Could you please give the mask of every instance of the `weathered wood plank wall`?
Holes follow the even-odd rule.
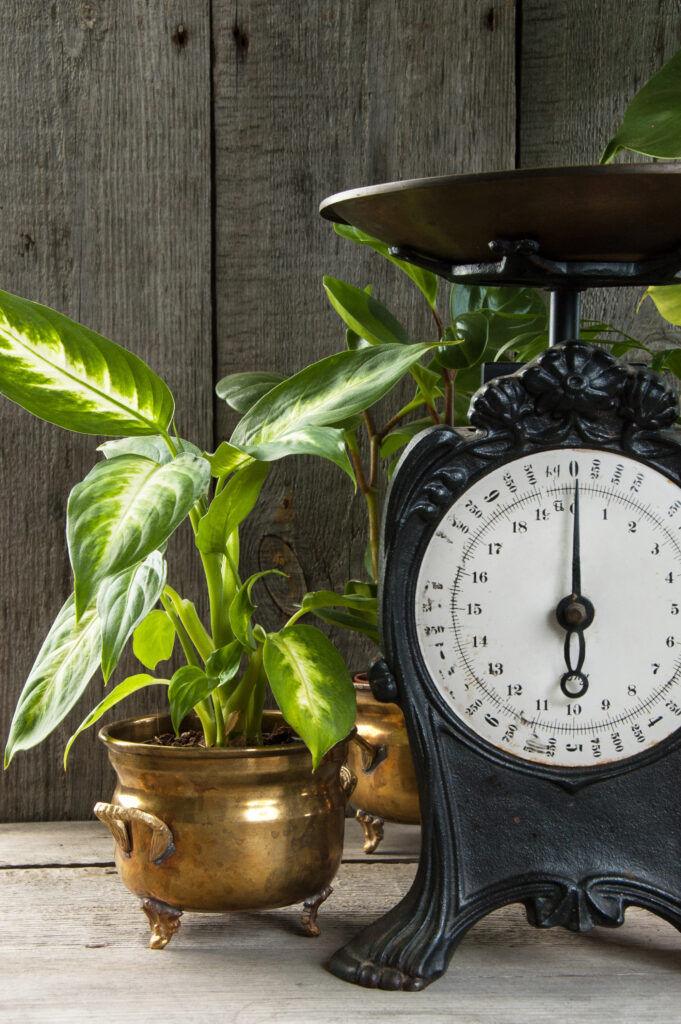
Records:
[[[679,46],[679,3],[672,0],[521,0],[339,0],[322,5],[313,0],[210,0],[119,3],[7,0],[0,51],[0,286],[47,303],[130,346],[166,377],[178,399],[180,430],[206,447],[227,434],[233,420],[212,399],[212,384],[228,371],[272,367],[288,373],[339,348],[343,333],[322,292],[322,273],[368,283],[418,331],[425,329],[414,296],[380,260],[340,240],[315,212],[320,199],[336,189],[401,177],[594,160],[632,92]],[[37,648],[70,585],[63,539],[66,494],[91,464],[92,442],[41,424],[3,400],[0,404],[0,604],[3,641],[0,663],[0,735],[4,741],[15,701]],[[364,541],[362,509],[337,469],[301,458],[277,464],[244,543],[249,569],[279,564],[291,571],[291,581],[272,591],[265,615],[274,622],[305,587],[337,585],[359,568]],[[50,744],[18,757],[0,783],[0,821],[88,817],[93,803],[111,790],[111,775],[92,735],[78,740],[65,778],[59,762],[64,739],[87,710],[89,695]],[[192,595],[199,586],[189,544],[183,543],[174,560]],[[606,312],[630,316],[631,302],[623,296]],[[345,651],[361,663],[363,646],[345,637]],[[129,712],[153,706],[141,699]],[[644,329],[658,330],[650,316]]]
[[[211,235],[210,192],[210,25],[208,0],[194,0],[186,37],[176,34],[188,6],[180,0],[149,3],[13,0],[2,5],[5,29],[0,40],[0,207],[0,287],[48,304],[130,347],[165,376],[178,400],[179,428],[202,445],[212,442]],[[42,423],[4,400],[0,404],[0,608],[2,612],[0,663],[0,731],[4,745],[13,706],[40,644],[72,584],[63,540],[67,492],[91,467],[97,442]],[[36,752],[18,756],[0,780],[0,819],[89,817],[94,794],[111,791],[111,773],[93,735],[75,747],[67,775],[61,768],[64,741],[87,712],[87,696],[62,730]],[[177,557],[193,584],[197,576],[186,547]],[[143,698],[140,708],[155,706]]]

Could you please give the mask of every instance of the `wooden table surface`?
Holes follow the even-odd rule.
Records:
[[[391,906],[406,892],[417,866],[419,830],[387,824],[385,841],[373,857],[362,854],[360,826],[348,820],[345,857],[332,896],[319,913],[322,935],[315,940],[300,935],[297,909],[225,915],[184,914],[181,929],[164,951],[148,950],[148,926],[135,898],[121,885],[112,863],[112,839],[98,822],[0,825],[0,1021],[4,1024],[66,1024],[115,1021],[252,1024],[339,1024],[418,1020],[467,1024],[603,1024],[676,1024],[681,1021],[681,936],[670,926],[642,911],[629,910],[625,926],[616,930],[597,929],[581,937],[558,928],[544,933],[527,926],[521,906],[508,907],[480,922],[461,943],[445,976],[421,993],[392,993],[364,989],[341,982],[323,968],[328,956],[359,929]]]

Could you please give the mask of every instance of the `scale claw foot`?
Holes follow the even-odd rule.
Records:
[[[321,934],[319,926],[317,923],[317,914],[322,903],[326,901],[333,891],[332,886],[327,886],[315,895],[304,900],[304,907],[301,917],[301,923],[306,934],[312,937],[316,937]]]
[[[364,839],[363,850],[365,854],[370,854],[374,853],[384,837],[384,821],[381,817],[359,809],[356,813],[356,820],[361,824],[364,834]]]
[[[335,975],[345,981],[369,988],[377,988],[393,991],[419,991],[426,987],[435,977],[427,979],[420,976],[411,976],[398,968],[387,964],[379,964],[353,953],[351,947],[347,946],[337,951],[329,961],[328,968]]]
[[[163,902],[148,898],[144,898],[141,903],[141,907],[148,919],[152,934],[149,945],[153,949],[163,949],[180,927],[180,919],[183,912]]]

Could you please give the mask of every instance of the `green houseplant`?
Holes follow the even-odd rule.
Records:
[[[184,909],[226,909],[275,906],[315,893],[281,885],[258,894],[257,877],[236,896],[224,869],[229,836],[192,833],[197,804],[209,804],[217,768],[242,762],[244,818],[266,824],[279,797],[261,797],[284,770],[281,744],[263,748],[263,721],[275,729],[282,723],[262,709],[268,681],[284,718],[310,750],[294,742],[294,793],[301,791],[300,770],[315,771],[316,812],[296,808],[297,824],[282,855],[271,851],[261,867],[269,879],[274,858],[285,868],[293,849],[320,847],[323,853],[309,867],[306,885],[325,890],[341,856],[343,805],[338,773],[344,756],[337,749],[354,725],[354,697],[349,674],[338,652],[318,628],[297,622],[308,609],[361,602],[321,591],[311,595],[281,629],[268,633],[253,620],[252,591],[262,573],[242,578],[239,563],[239,527],[254,506],[271,460],[302,451],[315,451],[354,476],[340,441],[342,427],[331,426],[377,400],[428,346],[398,352],[344,353],[313,364],[259,399],[215,453],[204,453],[174,432],[174,400],[165,383],[134,355],[52,309],[0,292],[0,392],[38,417],[75,432],[112,437],[100,447],[104,457],[70,493],[67,515],[67,537],[75,590],[61,609],[35,661],[18,702],[6,746],[5,767],[18,751],[35,746],[63,720],[100,669],[108,681],[129,639],[146,672],[135,673],[114,686],[73,733],[64,757],[77,735],[125,697],[146,686],[162,686],[167,692],[170,712],[167,721],[125,722],[123,730],[104,730],[104,738],[120,778],[115,804],[98,805],[98,813],[117,838],[117,862],[127,884],[143,898],[156,946],[165,945]],[[167,821],[161,804],[145,810],[150,772],[164,791],[163,773],[146,742],[164,729],[178,732],[187,714],[201,737],[202,750],[169,748],[170,777],[177,778],[178,758],[195,771],[194,782],[185,781],[175,823]],[[191,523],[209,597],[210,624],[203,624],[194,605],[168,584],[164,553],[171,536],[186,518]],[[203,850],[200,877],[221,875],[223,889],[206,893],[201,886],[165,885],[176,873],[171,859],[181,844]],[[168,658],[177,639],[187,662],[168,679],[152,675],[158,663]],[[307,830],[309,821],[321,816],[320,807],[333,811],[335,838]],[[272,770],[258,781],[255,755],[265,749]],[[131,757],[143,767],[144,786],[131,779]],[[254,789],[267,806],[260,817],[253,811]],[[206,848],[213,849],[215,871],[205,864]],[[213,807],[212,819],[225,817]]]

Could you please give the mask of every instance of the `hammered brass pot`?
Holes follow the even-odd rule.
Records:
[[[347,742],[336,745],[312,773],[310,753],[301,742],[258,748],[215,748],[159,746],[147,743],[155,734],[173,731],[168,715],[118,721],[99,732],[118,779],[111,803],[97,803],[95,813],[110,829],[116,841],[115,860],[122,881],[141,901],[152,930],[151,948],[163,948],[177,929],[182,911],[216,912],[272,909],[304,901],[303,925],[308,934],[320,934],[315,920],[319,905],[329,895],[331,882],[341,862],[346,800],[352,786],[352,774],[345,765]],[[271,729],[282,723],[280,713],[266,713],[266,728]]]
[[[368,682],[359,675],[354,681],[357,703],[356,736],[349,746],[348,765],[358,780],[351,799],[365,834],[364,850],[368,853],[374,852],[383,837],[383,824],[384,820],[415,825],[420,823],[418,786],[403,715],[398,705],[377,701],[373,696]]]

